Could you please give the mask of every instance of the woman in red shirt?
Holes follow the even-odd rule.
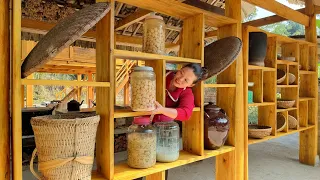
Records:
[[[156,109],[152,112],[157,114],[152,121],[156,122],[177,120],[180,121],[184,121],[188,120],[191,116],[193,111],[194,106],[194,96],[192,91],[192,87],[198,82],[206,78],[207,76],[207,69],[202,67],[198,64],[194,63],[190,63],[185,66],[181,69],[177,71],[171,71],[166,74],[166,96],[165,107],[164,107],[156,101]]]

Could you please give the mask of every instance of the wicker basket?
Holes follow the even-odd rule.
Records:
[[[251,138],[256,138],[261,139],[265,137],[270,135],[272,130],[273,129],[269,126],[253,125],[249,125],[248,128],[248,136]]]
[[[72,113],[68,114],[32,117],[31,123],[35,136],[36,148],[33,153],[30,165],[31,172],[39,179],[60,180],[64,179],[73,180],[91,180],[91,176],[94,157],[95,141],[97,128],[100,120],[100,116],[93,113]],[[38,176],[33,169],[33,160],[38,152],[38,170],[42,173],[42,177]]]
[[[295,100],[286,100],[278,99],[277,102],[277,107],[280,108],[286,108],[284,109],[289,108],[290,108],[294,106],[295,102]]]
[[[286,124],[286,120],[285,116],[281,113],[278,113],[277,116],[277,132],[280,132],[284,130]]]
[[[290,73],[289,74],[289,84],[293,84],[295,81],[296,80],[296,76],[294,74]]]
[[[277,69],[277,84],[279,84],[283,82],[285,80],[286,76],[286,72],[280,69]]]
[[[289,129],[295,129],[296,128],[298,124],[298,120],[294,117],[290,115],[288,115],[288,123]]]

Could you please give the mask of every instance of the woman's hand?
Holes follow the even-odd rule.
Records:
[[[164,107],[159,103],[156,101],[155,100],[156,109],[152,111],[152,113],[157,114],[162,114],[171,118],[175,119],[177,116],[177,110],[173,108],[168,108]]]
[[[155,106],[156,106],[155,110],[152,111],[154,115],[155,114],[162,114],[164,109],[164,108],[161,104],[156,101],[155,102]]]

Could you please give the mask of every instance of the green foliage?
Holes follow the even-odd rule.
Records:
[[[203,83],[207,84],[216,84],[217,82],[217,78],[218,77],[214,76],[208,79]]]
[[[286,22],[281,22],[268,25],[260,27],[262,29],[269,32],[285,36],[302,35],[306,34],[305,33],[305,31],[304,26],[301,25],[292,21],[284,21]]]
[[[257,124],[258,122],[258,107],[253,106],[249,106],[251,107],[248,107],[248,123],[251,124]]]

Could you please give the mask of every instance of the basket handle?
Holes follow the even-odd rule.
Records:
[[[37,154],[37,149],[35,148],[32,154],[32,157],[30,163],[30,170],[33,175],[38,179],[40,180],[41,179],[39,175],[35,172],[33,165],[34,160]]]

